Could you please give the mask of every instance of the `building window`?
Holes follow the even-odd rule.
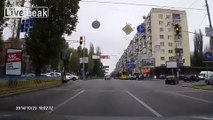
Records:
[[[170,35],[168,35],[168,39],[171,40],[172,38],[172,36]]]
[[[160,46],[164,46],[164,42],[160,42]]]
[[[167,28],[169,26],[171,26],[171,22],[167,22],[167,26],[166,24]]]
[[[163,14],[158,14],[158,18],[161,19],[163,19]]]
[[[159,21],[159,25],[162,25],[163,23],[163,21]]]
[[[170,42],[169,41],[168,46],[172,47],[173,44]]]
[[[177,46],[180,47],[182,47],[182,42],[177,42]]]
[[[165,54],[165,50],[163,49],[160,50],[161,54]]]
[[[173,53],[173,50],[168,50],[168,53]]]
[[[161,60],[164,61],[165,59],[165,57],[161,57]]]
[[[160,39],[164,39],[164,35],[160,35]]]
[[[169,57],[169,60],[173,60],[173,57]]]
[[[167,29],[169,33],[170,32],[173,30],[170,28]]]
[[[160,28],[160,32],[163,32],[165,30],[162,28]]]
[[[166,15],[166,19],[171,19],[171,15]]]

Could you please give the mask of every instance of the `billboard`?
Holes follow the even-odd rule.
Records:
[[[6,75],[21,75],[22,58],[22,50],[18,49],[7,49],[6,53],[5,62],[6,66],[5,64],[6,68]]]
[[[166,61],[166,67],[169,68],[177,68],[177,61]]]

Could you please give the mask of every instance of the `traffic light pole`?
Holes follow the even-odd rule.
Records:
[[[85,41],[86,37],[84,35],[83,48],[83,59],[85,56]],[[83,61],[83,80],[85,80],[85,63]]]

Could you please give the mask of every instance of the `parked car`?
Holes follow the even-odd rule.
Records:
[[[205,80],[207,83],[207,81],[210,77],[211,75],[212,77],[213,73],[212,71],[201,71],[199,75],[198,76],[199,80]]]
[[[44,76],[47,77],[61,77],[61,73],[57,72],[51,72],[49,73],[45,73]]]
[[[166,77],[165,84],[178,84],[179,82],[178,78],[177,78],[173,75],[169,75]]]
[[[159,79],[166,79],[166,75],[162,74],[159,76]]]
[[[79,79],[80,78],[76,75],[74,75],[70,73],[66,73],[66,80],[73,80],[74,81]]]
[[[106,80],[111,80],[111,76],[109,75],[107,75],[103,78]]]
[[[183,82],[187,82],[187,81],[191,82],[195,81],[198,82],[199,80],[196,74],[187,74],[185,75],[183,80],[185,81]]]

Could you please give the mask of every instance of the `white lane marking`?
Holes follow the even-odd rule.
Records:
[[[148,105],[142,101],[130,92],[128,91],[125,92],[128,94],[132,97],[142,105],[145,107],[151,112],[158,117],[162,117],[162,115],[153,109]]]
[[[166,92],[169,93],[180,96],[184,97],[195,100],[202,102],[209,103],[213,104],[213,102],[211,101],[206,100],[194,97],[186,95],[184,95],[179,93],[173,92]]]
[[[84,92],[86,91],[84,90],[83,90],[79,92],[73,96],[61,103],[55,107],[54,108],[52,111],[48,111],[47,114],[51,114],[51,113],[59,108],[64,105],[68,102],[72,100]]]

